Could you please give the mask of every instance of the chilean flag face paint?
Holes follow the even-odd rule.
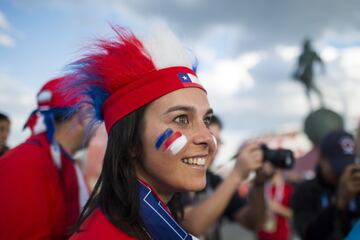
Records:
[[[159,136],[155,144],[156,149],[160,150],[161,147],[164,151],[170,150],[169,151],[174,155],[175,155],[183,149],[187,142],[187,137],[182,134],[178,131],[174,132],[172,129],[168,128]]]

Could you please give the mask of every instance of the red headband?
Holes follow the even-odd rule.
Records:
[[[135,80],[128,84],[120,88],[107,99],[103,105],[104,121],[108,133],[115,123],[127,115],[148,103],[153,101],[171,92],[182,88],[193,87],[199,88],[206,91],[200,84],[197,79],[195,72],[188,68],[184,67],[171,67],[151,72],[140,78]]]

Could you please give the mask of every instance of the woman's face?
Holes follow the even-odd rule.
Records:
[[[212,136],[208,128],[212,114],[205,91],[195,88],[185,88],[170,93],[156,100],[149,105],[145,112],[144,130],[142,138],[143,148],[143,157],[141,165],[136,167],[137,176],[143,179],[151,185],[165,202],[169,200],[174,192],[185,191],[193,191],[200,190],[205,187],[206,181],[205,175],[207,162],[211,159],[216,147]]]

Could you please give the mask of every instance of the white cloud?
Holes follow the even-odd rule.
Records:
[[[10,145],[13,146],[23,141],[28,134],[28,133],[21,130],[27,118],[36,105],[35,102],[35,90],[26,85],[22,82],[16,80],[7,74],[0,70],[0,101],[1,111],[7,114],[12,122],[10,135],[9,140]]]
[[[10,27],[10,25],[6,18],[5,14],[1,11],[0,12],[0,29],[8,30]]]
[[[294,82],[287,81],[280,85],[279,86],[275,93],[278,97],[273,100],[274,106],[278,106],[273,108],[268,108],[268,113],[270,117],[273,114],[279,116],[295,119],[301,119],[307,114],[310,109],[303,90],[300,86]],[[271,101],[269,98],[268,101]],[[299,122],[301,125],[300,121]]]
[[[0,46],[7,47],[5,48],[10,48],[15,46],[15,40],[9,35],[5,33],[1,33],[0,31]],[[0,12],[0,29],[7,30],[7,31],[10,30],[10,25],[5,15],[1,10]]]
[[[342,77],[338,79],[338,90],[341,94],[341,100],[346,107],[344,111],[347,115],[349,127],[356,127],[360,119],[360,108],[358,103],[360,102],[360,80],[360,47],[350,47],[342,50],[339,62],[340,73],[342,73]]]
[[[215,62],[217,58],[216,53],[217,55],[217,52],[215,48],[205,47],[201,45],[195,49],[196,55],[199,58],[197,59],[201,59],[201,66],[204,66],[213,64],[213,62]]]
[[[2,33],[0,33],[0,45],[4,47],[10,48],[15,46],[15,42],[13,38],[10,36],[6,34]]]
[[[247,53],[249,54],[242,55],[234,59],[223,59],[213,62],[213,67],[209,67],[206,71],[201,71],[199,74],[200,78],[205,86],[213,95],[220,96],[225,96],[230,97],[234,94],[240,91],[252,88],[255,84],[254,78],[251,75],[249,71],[260,62],[263,57],[261,53]]]
[[[360,47],[350,47],[352,48],[345,49],[342,54],[340,62],[340,66],[344,69],[346,76],[350,78],[359,80],[360,76]]]
[[[290,61],[297,57],[300,53],[300,51],[299,47],[293,46],[289,46],[279,45],[275,47],[275,51],[278,56],[285,61]]]
[[[330,46],[325,46],[327,47],[322,48],[320,54],[322,59],[326,62],[330,62],[336,60],[339,56],[338,50],[334,47]]]

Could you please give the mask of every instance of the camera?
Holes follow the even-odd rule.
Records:
[[[264,144],[261,145],[261,150],[263,151],[263,155],[264,161],[268,161],[275,167],[283,169],[290,169],[294,166],[295,160],[294,155],[292,151],[288,149],[281,149],[275,150],[271,149]]]

